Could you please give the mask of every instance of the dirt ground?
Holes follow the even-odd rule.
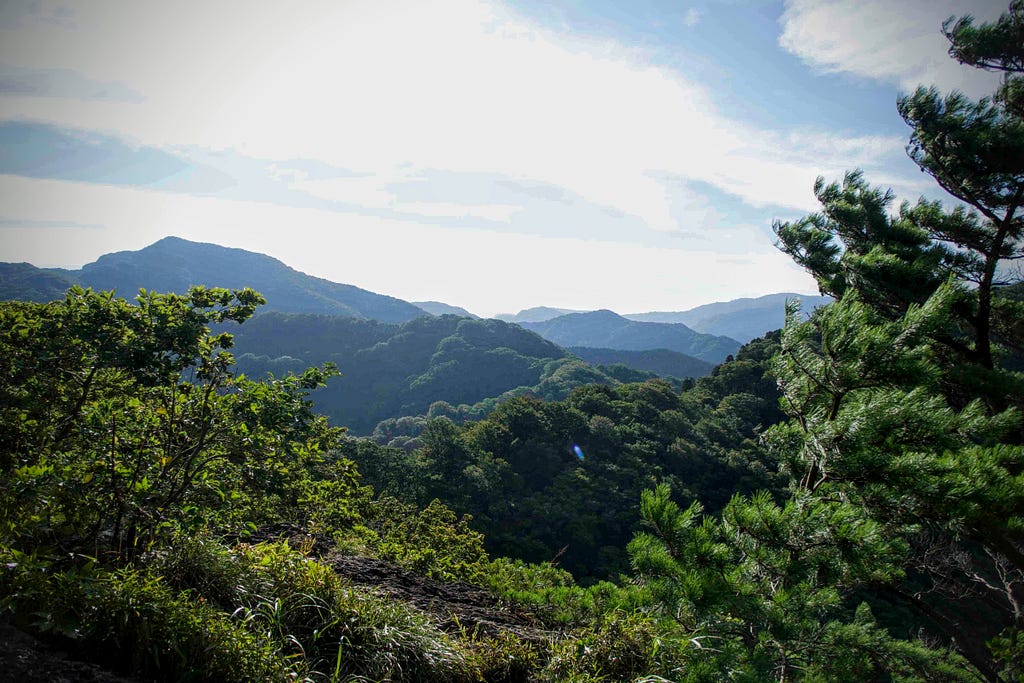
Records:
[[[32,683],[136,683],[127,679],[115,675],[95,665],[68,659],[65,653],[58,651],[17,629],[7,624],[0,624],[0,681]]]
[[[356,586],[372,590],[386,597],[409,604],[429,615],[442,630],[451,631],[461,628],[471,631],[475,629],[485,635],[493,635],[500,631],[509,631],[526,640],[541,640],[549,636],[535,617],[523,609],[504,604],[484,589],[464,582],[441,582],[424,577],[387,561],[366,557],[346,555],[335,550],[333,542],[327,537],[306,534],[299,526],[281,525],[261,530],[257,540],[287,539],[292,546],[309,548],[312,555],[329,566]]]

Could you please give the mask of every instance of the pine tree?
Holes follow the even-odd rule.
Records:
[[[907,152],[919,167],[962,204],[951,209],[923,199],[892,212],[893,193],[870,187],[858,171],[827,187],[821,178],[814,188],[824,210],[795,222],[775,224],[780,247],[815,276],[821,290],[840,299],[805,323],[790,318],[775,368],[793,423],[775,430],[771,439],[793,472],[797,492],[855,503],[892,535],[912,544],[903,564],[942,599],[921,600],[919,591],[895,584],[888,587],[922,613],[931,628],[955,643],[987,680],[1018,680],[1024,651],[1024,442],[1020,407],[1024,406],[1024,376],[1019,372],[1024,313],[1013,263],[1024,258],[1024,122],[1021,115],[1021,75],[1024,71],[1024,3],[1015,1],[997,23],[977,26],[969,15],[944,25],[952,56],[965,63],[1006,74],[997,95],[974,102],[957,92],[946,95],[925,87],[899,100],[898,110],[912,130]],[[990,637],[955,614],[957,601],[968,597],[992,605],[992,622],[1007,628],[985,648],[981,641]]]
[[[979,383],[996,381],[983,373],[1000,365],[995,341],[1019,350],[1024,341],[1004,323],[1024,316],[1024,306],[997,295],[999,289],[1015,282],[1010,263],[1024,258],[1024,120],[1021,113],[1024,19],[1024,3],[1017,0],[996,24],[976,26],[970,16],[946,22],[944,29],[951,43],[950,54],[966,64],[1003,71],[1007,76],[996,97],[973,102],[956,92],[943,96],[934,88],[922,88],[898,101],[898,110],[912,130],[907,152],[920,168],[963,204],[947,211],[939,202],[904,203],[895,216],[889,214],[894,194],[869,187],[860,172],[849,173],[841,184],[827,185],[820,178],[814,189],[824,211],[792,223],[775,223],[780,247],[817,277],[821,291],[839,297],[852,288],[864,301],[893,319],[903,314],[912,303],[921,304],[948,278],[970,285],[949,326],[934,333],[950,355],[950,363],[967,364],[981,368]],[[1006,388],[991,387],[989,392],[996,397]],[[992,339],[997,328],[1002,333],[1000,339]]]

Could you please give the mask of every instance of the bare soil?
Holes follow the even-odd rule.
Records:
[[[285,538],[294,548],[304,548],[355,586],[372,590],[385,597],[408,604],[430,616],[440,629],[451,632],[461,629],[486,635],[494,635],[503,631],[513,632],[522,639],[533,641],[543,640],[551,636],[538,619],[520,606],[506,604],[481,587],[462,582],[442,582],[422,576],[385,560],[344,554],[336,550],[330,538],[308,534],[302,528],[292,525],[278,525],[261,531],[251,542]]]

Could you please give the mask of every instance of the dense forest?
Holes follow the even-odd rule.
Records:
[[[1024,2],[1016,0],[997,22],[979,25],[967,16],[943,25],[953,59],[1006,76],[996,94],[980,101],[923,87],[899,100],[898,111],[910,128],[909,156],[959,203],[903,203],[856,171],[815,185],[821,212],[773,226],[780,245],[835,300],[807,317],[791,304],[784,329],[748,343],[703,378],[674,383],[619,366],[596,370],[539,337],[505,323],[447,316],[381,323],[306,315],[253,316],[266,299],[254,289],[197,286],[175,293],[142,292],[134,301],[75,286],[53,302],[0,301],[0,628],[137,681],[1020,681],[1024,675],[1024,290],[1012,266],[1024,255]],[[286,350],[244,359],[260,372],[239,372],[232,349],[279,323],[296,335],[349,340],[343,378],[329,357],[283,359]],[[356,438],[313,409],[311,394],[347,382],[377,381],[382,411],[359,414],[374,438]],[[447,402],[433,391],[451,369],[474,378]],[[487,383],[494,368],[515,380],[509,386]],[[480,341],[501,334],[501,352]]]
[[[341,381],[332,382],[313,396],[318,410],[358,435],[370,434],[382,421],[427,414],[434,403],[450,404],[462,419],[482,416],[504,397],[526,393],[549,399],[564,398],[572,388],[589,383],[615,384],[654,377],[652,372],[633,370],[620,363],[592,367],[554,344],[513,324],[495,320],[479,320],[454,316],[422,317],[400,324],[346,317],[303,314],[267,313],[256,317],[233,334],[239,371],[253,377],[301,372],[307,366],[332,362],[345,373]],[[699,361],[682,356],[694,374],[704,369]]]

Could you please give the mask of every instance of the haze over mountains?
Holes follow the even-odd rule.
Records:
[[[584,313],[572,313],[538,323],[520,322],[522,327],[536,332],[545,338],[563,346],[606,348],[637,351],[655,349],[666,349],[686,354],[711,363],[719,363],[739,349],[740,343],[728,337],[708,335],[696,332],[683,324],[640,322],[629,320],[611,311],[602,310]]]
[[[759,337],[771,330],[783,327],[786,301],[795,300],[799,302],[802,310],[807,313],[831,301],[830,297],[785,293],[777,293],[754,298],[746,298],[707,304],[683,311],[667,312],[625,313],[620,317],[639,322],[683,324],[694,331],[719,336],[726,336],[743,343]],[[495,318],[516,323],[542,323],[568,314],[589,313],[585,311],[539,306],[522,310],[515,314],[498,314]]]
[[[78,284],[132,298],[140,289],[183,292],[195,284],[234,288],[253,287],[269,300],[257,317],[235,332],[240,369],[252,375],[298,371],[311,364],[335,362],[345,376],[314,397],[319,410],[365,434],[380,420],[425,413],[434,401],[445,401],[461,416],[482,415],[498,396],[527,392],[551,398],[563,397],[573,386],[589,382],[612,384],[655,376],[682,378],[704,376],[747,341],[782,326],[785,300],[797,297],[808,311],[828,299],[785,294],[711,304],[686,311],[620,315],[609,310],[583,311],[541,306],[497,317],[510,322],[482,320],[463,308],[438,301],[411,302],[307,275],[269,256],[248,251],[168,237],[140,250],[107,254],[77,270],[41,269],[29,264],[0,263],[0,298],[44,301],[61,298],[68,287]],[[440,317],[432,323],[425,316]]]
[[[269,302],[262,310],[351,316],[398,323],[426,314],[478,317],[464,308],[444,302],[431,301],[411,302],[307,275],[267,255],[212,244],[195,242],[168,236],[142,250],[110,253],[77,270],[39,268],[27,263],[0,263],[0,299],[50,300],[61,297],[72,283],[104,290],[115,289],[119,295],[131,299],[140,288],[161,291],[184,291],[192,284],[236,288],[248,286],[260,291]],[[678,312],[629,313],[619,316],[636,322],[683,324],[695,332],[728,337],[743,342],[782,326],[784,301],[798,298],[807,312],[826,302],[828,298],[786,293],[709,304]],[[540,306],[509,314],[499,314],[494,318],[508,322],[544,323],[566,315],[595,312]],[[622,321],[607,318],[619,327]]]
[[[539,306],[521,310],[515,314],[499,314],[494,317],[497,319],[516,323],[529,322],[543,322],[558,317],[569,314],[587,312],[579,310]]]
[[[809,313],[815,309],[832,301],[830,297],[784,293],[778,293],[755,298],[743,298],[725,302],[711,303],[680,312],[656,312],[629,314],[623,316],[628,319],[641,322],[681,323],[696,331],[708,334],[727,336],[744,343],[761,336],[767,331],[781,328],[784,323],[785,303],[792,300],[799,301],[802,312]]]

